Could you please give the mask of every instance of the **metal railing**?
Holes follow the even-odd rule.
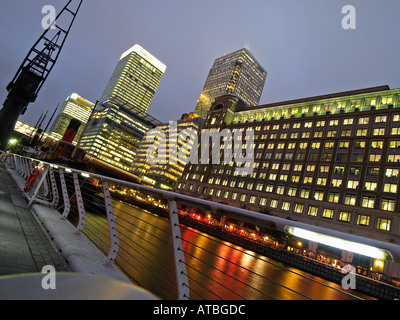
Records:
[[[98,247],[106,256],[106,265],[114,264],[121,270],[135,283],[164,299],[319,299],[325,296],[340,299],[362,299],[362,295],[345,291],[341,286],[323,281],[319,278],[284,265],[243,247],[223,240],[217,236],[230,234],[225,231],[222,223],[211,216],[216,212],[224,217],[258,225],[273,223],[278,230],[284,231],[287,226],[298,227],[321,232],[321,228],[304,225],[300,223],[207,201],[91,173],[73,169],[13,154],[3,155],[3,161],[26,181],[25,193],[30,205],[37,203],[56,209],[60,214],[62,219],[66,219],[75,226],[77,232],[82,233]],[[261,249],[277,251],[285,255],[289,253],[270,240],[259,238],[255,240],[244,239],[238,231],[234,239]],[[320,267],[322,263],[297,254],[298,259]],[[192,214],[198,209],[204,210],[209,215],[201,216]],[[388,245],[385,249],[392,250],[397,247]],[[36,176],[33,182],[29,180],[34,172]],[[329,231],[331,235],[338,235],[334,231]],[[335,273],[340,274],[340,268]]]

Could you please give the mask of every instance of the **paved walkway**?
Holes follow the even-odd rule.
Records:
[[[52,265],[58,271],[68,271],[67,264],[62,256],[58,253],[48,237],[45,231],[27,206],[27,202],[13,179],[2,162],[0,165],[0,276],[27,273],[40,273],[45,265]]]

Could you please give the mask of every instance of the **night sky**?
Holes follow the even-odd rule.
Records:
[[[369,0],[245,0],[203,0],[199,1],[181,0],[84,0],[81,8],[57,63],[42,89],[36,102],[29,105],[28,110],[21,119],[35,124],[42,113],[49,109],[49,114],[71,94],[75,92],[93,102],[99,99],[122,53],[138,43],[168,66],[148,113],[163,122],[179,119],[182,113],[190,112],[194,110],[209,71],[215,59],[244,47],[249,49],[268,74],[260,104],[296,99],[387,84],[392,88],[400,88],[400,0],[373,1]],[[50,4],[60,11],[68,0],[2,0],[0,6],[0,101],[2,105],[7,95],[6,88],[31,47],[43,31],[41,24],[43,18],[42,7]],[[353,5],[356,10],[356,30],[346,30],[342,28],[342,8],[346,5]]]

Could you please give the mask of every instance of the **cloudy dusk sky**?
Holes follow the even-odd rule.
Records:
[[[199,1],[179,0],[84,0],[82,6],[58,60],[35,103],[30,104],[26,113],[21,119],[35,124],[41,114],[48,110],[50,115],[73,91],[93,102],[99,99],[122,53],[137,43],[167,65],[167,69],[149,109],[149,114],[164,122],[180,119],[181,113],[193,112],[213,61],[217,58],[246,46],[268,73],[260,104],[270,103],[389,84],[391,88],[400,88],[400,70],[399,66],[400,48],[400,0],[345,0],[250,0],[246,1],[230,0],[203,0]],[[2,105],[7,95],[6,88],[31,47],[42,32],[43,6],[52,5],[59,11],[66,4],[67,0],[3,0],[0,5],[0,101]],[[347,4],[355,7],[356,29],[342,29],[342,9]]]

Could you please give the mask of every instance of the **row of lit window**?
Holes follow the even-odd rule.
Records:
[[[321,208],[314,206],[309,205],[306,212],[308,216],[316,217],[320,214],[321,218],[332,220],[334,219],[335,209],[327,208]],[[390,231],[391,223],[391,219],[378,217],[376,220],[375,228],[379,230]],[[358,225],[368,227],[370,226],[371,217],[369,215],[361,214],[357,214],[355,224]],[[339,221],[350,223],[352,215],[349,211],[339,211],[337,219]],[[303,214],[305,210],[305,205],[298,203],[294,203],[293,212],[299,214]],[[289,211],[291,208],[291,202],[286,201],[282,201],[279,209],[286,211]],[[278,200],[272,199],[268,205],[272,208],[278,208],[279,204]],[[260,205],[267,205],[267,198],[260,198]],[[251,203],[256,200],[250,196],[249,202]]]
[[[314,132],[308,131],[299,132],[285,133],[258,134],[254,134],[254,140],[275,140],[298,139],[305,139],[320,138],[351,137],[355,136],[356,137],[377,136],[383,136],[387,134],[387,133],[385,128],[374,128],[370,133],[368,129],[357,129],[354,136],[352,130],[342,130],[339,135],[337,130],[319,131]],[[400,127],[392,127],[388,134],[393,135],[400,135]]]
[[[210,177],[207,182],[209,184],[228,186],[234,188],[238,188],[258,191],[273,192],[274,186],[273,184],[264,184],[264,182],[257,182],[251,181],[245,182],[244,180],[240,180],[216,177]],[[383,184],[382,192],[396,194],[398,190],[398,182],[394,183],[392,182],[388,182]],[[366,181],[364,184],[364,191],[377,191],[377,182],[373,181]],[[348,179],[345,187],[348,189],[358,189],[360,181],[358,180]],[[341,188],[344,180],[336,178],[332,178],[330,186],[334,187]],[[316,179],[316,185],[323,186],[327,186],[327,178],[320,177]],[[296,196],[297,188],[295,187],[288,187],[288,196]],[[313,181],[313,177],[309,176],[305,176],[302,181],[303,184],[311,184]],[[275,193],[284,195],[285,191],[285,186],[280,186],[278,185]],[[279,181],[286,182],[289,176],[286,174],[281,174],[279,177]],[[196,174],[192,174],[191,179],[195,180],[199,179],[201,183],[203,180],[203,176],[200,177]],[[267,180],[275,181],[277,178],[277,174],[270,174]],[[295,178],[291,178],[291,182],[300,182],[300,178]],[[315,199],[318,200],[322,200],[322,197],[316,194]],[[396,170],[398,175],[399,169],[387,169],[390,170]]]
[[[271,117],[276,119],[280,117],[286,117],[292,115],[307,114],[311,114],[330,111],[331,112],[337,110],[346,110],[347,101],[339,101],[337,102],[333,102],[322,105],[320,104],[312,106],[290,107],[286,108],[282,107],[273,108],[269,108],[265,111],[257,111],[253,113],[247,114],[238,115],[234,117],[233,122],[244,122],[248,120],[258,120],[267,119]],[[381,99],[380,107],[385,107],[393,103],[393,98],[389,97],[385,97]],[[366,99],[364,105],[366,108],[375,107],[377,100],[375,99]],[[361,103],[360,99],[355,101],[351,101],[348,107],[350,109],[361,108]]]
[[[270,184],[267,184],[264,189],[263,183],[254,184],[253,182],[248,182],[246,188],[246,189],[251,190],[253,189],[257,191],[264,191],[269,193],[273,193],[274,185]],[[395,211],[395,200],[391,199],[387,199],[383,198],[381,202],[380,207],[381,210],[391,211]],[[361,206],[367,208],[375,208],[375,198],[370,196],[363,196],[361,199]],[[357,197],[356,195],[346,194],[343,203],[347,205],[355,206]],[[228,198],[229,192],[217,189],[211,188],[208,191],[208,195],[213,196],[215,191],[218,198],[224,191],[224,198]],[[327,198],[327,202],[339,203],[339,193],[334,192],[330,192]],[[316,190],[311,199],[319,201],[323,201],[324,197],[324,191]],[[301,187],[299,196],[300,198],[309,199],[311,190]],[[397,193],[397,185],[388,184],[384,186],[384,192]],[[237,186],[235,186],[236,182],[231,182],[229,187],[245,188],[245,181],[239,181]],[[296,196],[297,191],[297,187],[289,187],[288,190],[287,195],[292,196]],[[285,194],[285,186],[277,186],[275,193],[283,195]],[[178,189],[183,189],[186,187],[184,183],[178,183]],[[189,184],[189,190],[193,192],[193,184]],[[203,193],[207,193],[207,187],[203,189]],[[236,200],[236,196],[231,196],[231,200]],[[246,194],[242,192],[242,196],[246,196]],[[201,191],[199,186],[197,191]],[[236,193],[238,192],[233,192],[232,195]],[[221,185],[225,185],[225,181],[224,183]]]
[[[306,161],[306,153],[296,153],[294,158],[294,153],[290,152],[282,153],[284,152],[275,152],[273,158],[271,152],[266,152],[264,155],[264,159],[269,160],[273,159],[276,160],[289,160]],[[347,161],[347,157],[348,153],[338,153],[334,158],[332,153],[324,152],[320,157],[320,161],[324,161],[328,162],[333,160],[341,162]],[[368,155],[368,162],[375,163],[381,162],[382,158],[382,154],[372,154]],[[388,163],[394,163],[400,162],[400,154],[388,154],[386,159]],[[357,154],[351,154],[350,162],[362,162],[364,158],[362,154]],[[308,161],[318,161],[319,157],[319,153],[310,153],[308,157]],[[255,159],[261,159],[262,153],[255,153]]]
[[[338,126],[340,123],[340,119],[332,119],[330,120],[308,121],[302,122],[304,123],[298,122],[292,124],[292,129],[299,129],[303,128],[308,129],[312,128],[314,126],[317,128],[329,126],[328,127]],[[290,123],[286,123],[282,124],[270,124],[262,126],[263,125],[258,125],[254,127],[254,131],[277,131],[282,129],[286,130],[290,129]],[[349,125],[353,125],[355,122],[359,125],[365,125],[369,124],[370,116],[364,116],[357,119],[351,118],[344,118],[342,123],[344,126]],[[387,115],[378,115],[374,117],[374,124],[385,123],[389,120]],[[392,121],[396,122],[400,121],[400,114],[396,114],[392,116]]]
[[[208,194],[209,196],[213,196],[233,201],[248,202],[251,204],[257,204],[256,201],[258,197],[254,195],[249,195],[242,192],[237,192],[205,187],[203,190],[203,194]],[[382,198],[379,209],[386,211],[395,211],[396,200]],[[361,207],[368,208],[374,208],[376,199],[374,197],[366,196],[361,197]],[[346,194],[343,204],[355,206],[357,196],[348,194]],[[339,195],[340,194],[331,192],[329,196],[328,202],[338,203]],[[300,198],[308,199],[310,194],[310,190],[302,188],[300,194]],[[314,200],[322,201],[324,195],[322,191],[316,191],[314,194]],[[260,196],[258,204],[261,206],[266,206],[266,198]],[[184,189],[186,184],[180,182],[177,187],[179,189]],[[194,184],[189,184],[189,190],[193,192]],[[295,208],[294,207],[294,212],[299,213],[303,213],[303,212]],[[275,209],[274,203],[270,203],[269,206]],[[290,203],[288,201],[289,206],[284,208],[290,209]],[[200,192],[200,185],[197,191]],[[291,191],[294,195],[296,191]],[[318,208],[317,206],[312,208]],[[309,215],[313,214],[308,213]]]
[[[297,142],[273,142],[267,143],[263,142],[255,143],[250,146],[251,149],[256,149],[256,152],[259,152],[266,147],[266,150],[283,150],[286,146],[286,150],[291,150],[295,149],[297,145],[299,150],[306,150],[309,145],[311,150],[316,150],[320,149],[323,144],[323,149],[333,149],[335,145],[335,141],[320,142],[320,141],[309,142],[300,142],[297,144]],[[370,145],[371,149],[383,149],[385,141],[383,140],[372,140]],[[366,141],[357,140],[353,142],[353,149],[357,150],[366,148]],[[389,140],[388,145],[389,149],[396,149],[400,148],[400,140]],[[338,141],[338,149],[350,149],[350,141]],[[226,148],[228,149],[232,148],[232,144],[227,144]],[[246,143],[242,143],[242,148],[245,149],[247,145]],[[224,144],[220,144],[220,149],[225,148]],[[216,144],[214,142],[211,147],[215,148]]]

